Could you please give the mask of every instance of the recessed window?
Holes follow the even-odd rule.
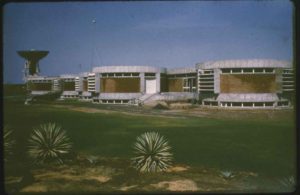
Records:
[[[155,75],[155,73],[145,73],[145,76],[154,77]]]

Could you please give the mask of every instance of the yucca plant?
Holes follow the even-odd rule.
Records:
[[[28,152],[31,157],[34,158],[36,163],[42,163],[40,164],[51,162],[56,162],[62,164],[64,155],[68,154],[72,147],[72,145],[64,130],[58,125],[54,123],[46,123],[48,124],[43,124],[38,128],[33,129],[33,133],[31,135],[29,139],[29,148]]]
[[[280,183],[282,187],[287,188],[294,188],[296,184],[296,181],[294,177],[292,176],[288,177],[286,177],[279,180],[279,184]]]
[[[225,179],[230,179],[234,177],[234,175],[232,171],[221,171],[221,175],[220,173],[221,177],[223,177]]]
[[[136,141],[133,148],[136,155],[135,157],[131,159],[132,161],[132,166],[141,172],[158,172],[163,171],[170,167],[172,162],[172,154],[170,151],[171,147],[169,145],[167,140],[157,132],[147,132],[137,137]]]
[[[4,149],[4,158],[6,161],[8,157],[12,152],[13,145],[15,144],[15,140],[12,137],[13,130],[12,130],[7,126],[5,126],[4,129],[3,133]]]

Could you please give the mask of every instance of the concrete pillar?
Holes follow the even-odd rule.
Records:
[[[140,73],[140,91],[141,93],[145,93],[145,73]]]
[[[160,72],[157,72],[156,75],[156,93],[160,93]]]
[[[96,73],[95,78],[95,87],[98,87],[98,90],[99,88],[98,93],[101,93],[101,77],[102,77],[100,73]],[[96,83],[98,83],[98,86],[97,85]],[[96,91],[97,93],[97,88]]]

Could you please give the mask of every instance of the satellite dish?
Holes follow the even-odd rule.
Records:
[[[25,68],[28,69],[28,74],[30,75],[34,75],[39,72],[39,69],[38,64],[39,60],[40,60],[48,55],[49,51],[36,51],[32,49],[30,50],[17,51],[17,52],[22,58],[26,59],[26,63]]]

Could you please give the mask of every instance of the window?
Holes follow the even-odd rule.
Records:
[[[147,76],[152,77],[156,76],[155,75],[155,73],[145,73],[146,78]]]

